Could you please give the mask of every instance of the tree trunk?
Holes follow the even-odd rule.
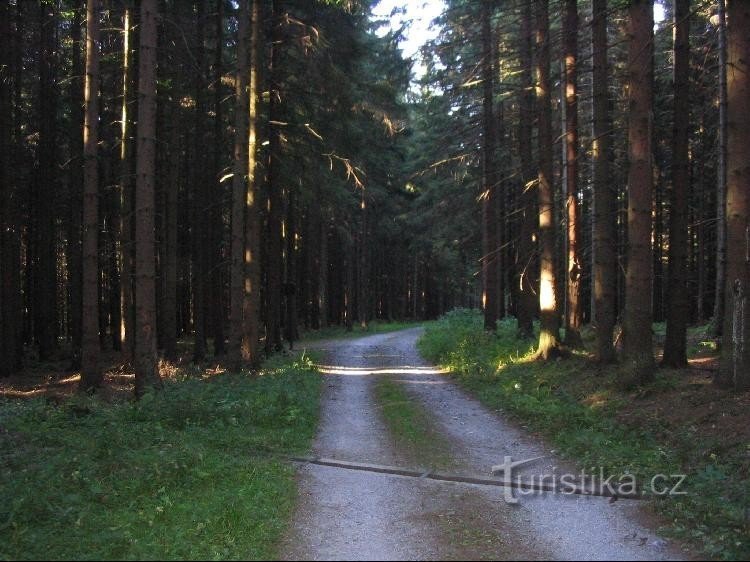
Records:
[[[39,87],[38,107],[39,127],[36,180],[32,202],[31,276],[32,290],[31,300],[35,340],[42,360],[48,359],[57,347],[57,265],[55,216],[57,187],[57,122],[57,102],[58,98],[57,77],[58,34],[57,29],[57,16],[55,3],[39,3],[40,16]]]
[[[156,347],[155,250],[155,182],[157,83],[157,0],[141,0],[139,73],[135,202],[136,209],[135,240],[135,300],[136,304],[135,327],[135,350],[134,361],[136,380],[136,395],[141,396],[150,389],[162,387],[157,364]]]
[[[653,284],[652,229],[653,178],[652,169],[652,130],[653,0],[632,0],[629,9],[628,36],[628,71],[629,117],[628,149],[629,165],[628,180],[629,192],[628,215],[628,255],[626,279],[626,302],[624,328],[624,354],[638,382],[645,383],[653,377],[654,364],[652,326],[653,317],[651,288]]]
[[[18,273],[20,269],[19,251],[20,243],[15,200],[16,194],[13,168],[15,148],[14,140],[13,99],[13,86],[14,80],[11,64],[2,64],[0,68],[0,341],[0,377],[9,376],[19,366],[21,354],[21,333],[19,300],[20,292]],[[10,6],[5,2],[0,7],[0,52],[5,54],[12,52]]]
[[[74,18],[71,32],[72,46],[72,75],[69,87],[69,95],[71,111],[70,170],[69,200],[70,208],[67,247],[67,253],[70,319],[69,323],[72,349],[72,368],[80,369],[82,317],[81,229],[82,221],[83,164],[81,160],[84,151],[82,131],[84,120],[84,65],[81,55],[82,29],[82,0],[77,0],[73,8]]]
[[[135,313],[134,290],[134,190],[132,168],[132,148],[131,131],[132,117],[129,109],[133,79],[131,51],[132,7],[130,3],[126,3],[123,19],[123,57],[120,147],[120,179],[119,186],[121,202],[120,206],[121,214],[119,226],[121,273],[120,299],[121,315],[120,339],[123,356],[126,361],[133,360],[134,344]]]
[[[222,173],[222,159],[225,151],[224,136],[224,126],[222,102],[224,88],[222,84],[223,68],[224,20],[224,0],[216,0],[215,35],[215,57],[212,78],[214,90],[214,121],[212,145],[213,159],[212,167],[213,180],[210,184],[219,197],[210,202],[210,250],[211,254],[210,267],[211,321],[215,356],[225,355],[225,345],[224,322],[225,315],[224,280],[224,268],[222,256],[222,248],[224,236],[224,185],[220,180]]]
[[[726,240],[727,236],[726,198],[727,184],[727,80],[726,5],[725,0],[717,0],[718,12],[718,39],[719,61],[718,75],[719,93],[719,110],[716,201],[717,207],[717,220],[716,243],[717,247],[715,296],[712,328],[714,336],[718,338],[722,338],[725,320],[726,304],[726,278],[727,256]]]
[[[192,273],[191,277],[194,333],[193,362],[198,363],[205,359],[207,339],[207,306],[209,266],[209,231],[206,214],[209,206],[209,186],[211,175],[207,170],[208,162],[206,157],[207,123],[206,91],[207,87],[204,77],[206,58],[204,41],[205,5],[204,0],[198,0],[195,17],[191,9],[190,16],[195,18],[196,32],[196,59],[198,67],[194,75],[193,85],[195,98],[192,170],[192,189],[193,195],[192,214]]]
[[[98,145],[99,98],[98,94],[99,80],[99,0],[87,0],[86,71],[84,94],[85,116],[83,133],[84,151],[82,270],[82,308],[81,389],[85,391],[93,391],[101,385],[102,375],[99,364],[100,344],[99,340],[98,293],[99,268],[98,255],[98,185],[99,181],[97,153]]]
[[[689,66],[690,62],[690,11],[689,0],[675,0],[674,27],[674,100],[672,151],[672,188],[670,201],[669,250],[669,284],[667,315],[667,328],[663,362],[665,366],[679,368],[687,365],[687,331],[689,308],[687,288],[688,274],[687,262],[688,246],[688,206],[690,191],[689,132],[690,116]]]
[[[578,93],[577,89],[578,25],[577,0],[565,0],[563,25],[564,53],[565,110],[566,188],[567,198],[566,206],[567,214],[567,297],[565,331],[565,346],[577,348],[583,346],[580,332],[583,322],[583,307],[581,289],[582,266],[579,246],[581,241],[578,176],[578,156],[579,152],[578,129]]]
[[[539,358],[546,360],[559,354],[560,350],[560,317],[557,300],[557,284],[555,262],[555,202],[553,184],[553,165],[552,158],[553,148],[550,97],[551,88],[550,71],[549,10],[549,0],[536,0],[536,27],[535,31],[537,52],[537,82],[538,142],[538,152],[539,165],[538,176],[539,234],[540,242],[540,289],[539,293],[541,316],[541,327],[538,354]]]
[[[494,66],[492,58],[493,48],[493,36],[491,24],[492,0],[482,0],[482,60],[483,106],[482,120],[483,126],[482,151],[482,262],[484,329],[490,331],[495,331],[497,322],[498,274],[496,263],[498,257],[496,203],[496,185],[497,177],[495,165],[495,128],[493,96],[494,92]]]
[[[248,178],[249,155],[248,114],[247,110],[249,99],[248,93],[249,75],[253,70],[248,64],[250,16],[247,0],[241,0],[239,4],[237,46],[237,59],[235,125],[231,237],[230,306],[230,342],[229,359],[236,368],[240,368],[246,359],[243,355],[244,297],[246,236],[246,209],[250,193],[247,186]]]
[[[532,72],[532,43],[533,39],[532,24],[532,3],[523,1],[522,8],[520,39],[520,61],[521,65],[520,80],[521,93],[519,103],[520,116],[519,121],[518,138],[522,180],[522,192],[519,198],[522,216],[517,255],[516,269],[518,273],[518,298],[517,315],[519,337],[530,340],[533,336],[533,322],[536,306],[536,292],[534,286],[537,279],[535,248],[536,244],[536,234],[539,217],[537,206],[537,179],[534,169],[532,139],[534,116],[534,94]]]
[[[163,297],[164,305],[162,314],[163,338],[163,346],[165,358],[174,361],[177,357],[177,287],[178,265],[178,226],[181,136],[180,117],[180,109],[177,103],[173,103],[171,112],[172,120],[169,144],[169,173],[166,187],[164,216],[164,261],[162,265],[163,287]]]
[[[613,338],[617,314],[616,306],[617,294],[617,190],[611,184],[610,171],[612,126],[609,108],[609,80],[607,30],[608,13],[607,0],[593,0],[592,6],[593,96],[593,144],[594,234],[594,279],[595,319],[597,339],[596,350],[597,360],[601,363],[612,363],[616,359]]]
[[[283,43],[282,25],[284,25],[280,0],[274,0],[272,16],[272,50],[270,70],[270,102],[269,106],[270,136],[268,174],[268,195],[269,199],[268,218],[268,239],[267,288],[266,351],[269,353],[282,350],[280,319],[282,313],[281,296],[283,267],[282,256],[282,228],[283,196],[280,183],[280,165],[282,145],[279,120],[282,101],[280,68]]]
[[[750,332],[750,307],[747,302],[750,291],[750,61],[750,4],[740,0],[727,0],[727,45],[728,49],[727,110],[727,202],[726,206],[727,228],[726,309],[723,340],[721,371],[718,382],[734,387],[738,391],[750,389],[750,347],[748,339]]]

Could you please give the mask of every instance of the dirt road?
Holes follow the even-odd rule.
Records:
[[[653,523],[640,502],[622,499],[612,504],[608,498],[549,494],[517,495],[517,505],[505,502],[506,489],[502,488],[356,471],[308,464],[299,469],[300,498],[290,532],[286,535],[282,550],[284,559],[343,560],[444,559],[598,559],[603,560],[682,559],[686,554],[654,533]],[[380,376],[404,385],[410,397],[429,411],[434,429],[449,446],[451,472],[487,477],[493,465],[501,464],[507,455],[517,459],[544,458],[518,470],[528,474],[543,474],[570,469],[547,448],[497,412],[489,411],[453,384],[446,375],[427,364],[416,350],[419,328],[394,333],[318,343],[325,356],[326,389],[323,401],[321,427],[313,449],[315,457],[430,470],[432,461],[402,449],[393,440],[382,419],[372,388]]]

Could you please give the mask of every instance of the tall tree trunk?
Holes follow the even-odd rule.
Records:
[[[248,185],[249,158],[248,112],[249,97],[248,93],[249,77],[252,70],[248,63],[249,47],[250,14],[248,8],[248,0],[241,0],[239,4],[237,44],[237,68],[235,98],[235,128],[232,191],[231,238],[230,301],[230,340],[229,359],[236,368],[240,368],[246,360],[243,353],[244,297],[245,274],[246,228],[246,210],[249,192]]]
[[[653,176],[652,163],[653,21],[653,0],[632,0],[629,9],[628,34],[628,71],[629,117],[628,150],[629,164],[628,181],[629,193],[628,216],[628,255],[626,279],[626,297],[624,329],[624,354],[638,382],[646,382],[653,377],[654,364],[652,327],[653,317],[651,288],[653,284],[652,231]]]
[[[294,187],[290,187],[287,193],[287,209],[285,226],[286,256],[286,266],[284,287],[286,316],[285,327],[285,336],[291,350],[297,337],[297,323],[298,319],[297,304],[297,286],[296,282],[297,262],[296,238],[297,234],[296,198],[297,196]]]
[[[577,88],[578,28],[578,19],[577,0],[565,0],[563,26],[564,50],[565,110],[566,183],[567,237],[567,297],[565,329],[565,344],[569,347],[582,347],[583,343],[580,332],[583,322],[583,307],[581,286],[582,266],[580,251],[581,235],[579,201],[578,168],[579,143],[578,138],[578,92]]]
[[[533,322],[536,306],[536,292],[534,287],[537,278],[535,249],[536,243],[536,234],[539,217],[537,206],[537,179],[533,158],[532,137],[534,118],[534,93],[532,72],[533,30],[532,22],[533,16],[531,2],[522,2],[520,38],[520,85],[521,91],[519,105],[520,115],[518,133],[519,152],[521,162],[522,192],[519,198],[522,216],[517,255],[516,269],[518,273],[518,298],[517,315],[519,337],[530,340],[533,336]]]
[[[719,338],[723,337],[724,320],[726,301],[727,233],[726,200],[727,182],[727,74],[726,5],[725,0],[717,0],[718,12],[718,39],[719,61],[718,73],[719,93],[719,111],[716,201],[717,207],[717,220],[716,241],[717,247],[715,296],[712,328],[715,337]]]
[[[16,369],[21,353],[19,303],[20,288],[18,282],[18,272],[20,268],[20,260],[18,260],[19,234],[16,221],[13,170],[14,160],[13,85],[14,79],[11,64],[1,64],[0,69],[0,358],[0,377],[7,377]],[[5,2],[0,7],[0,52],[7,54],[12,52],[13,44],[12,39],[10,6]]]
[[[193,361],[197,363],[205,360],[207,333],[207,306],[209,266],[209,232],[206,215],[210,202],[208,193],[212,175],[207,171],[208,165],[206,154],[207,127],[206,84],[204,77],[206,62],[206,55],[204,42],[205,4],[204,0],[198,0],[195,14],[190,9],[190,17],[195,17],[196,31],[196,58],[198,69],[195,73],[193,83],[195,102],[195,116],[193,140],[192,179],[193,204],[192,209],[192,273],[191,277],[194,333]]]
[[[161,388],[161,382],[157,364],[156,343],[155,249],[155,184],[157,85],[157,0],[141,0],[139,73],[135,202],[136,209],[135,242],[135,300],[136,304],[135,327],[135,350],[134,361],[136,380],[136,395],[141,396],[151,388]]]
[[[99,85],[99,0],[87,0],[86,71],[84,94],[85,118],[83,131],[84,159],[82,255],[82,308],[81,389],[85,391],[93,391],[101,385],[102,375],[99,364],[100,343],[99,338],[99,317],[98,286],[99,276],[98,243],[99,193],[98,162],[97,157],[98,139],[99,103],[98,89]]]
[[[165,357],[170,360],[176,359],[177,353],[176,344],[178,328],[177,306],[178,246],[178,224],[181,140],[180,109],[178,103],[172,103],[171,109],[172,120],[169,144],[169,173],[166,187],[164,216],[164,261],[162,265],[163,287],[163,299],[164,303],[162,315],[163,336],[163,347]]]
[[[608,9],[606,0],[593,0],[592,6],[593,96],[593,135],[594,231],[593,235],[594,253],[594,287],[597,360],[602,363],[612,363],[616,359],[613,337],[617,314],[616,306],[617,294],[617,190],[611,184],[610,171],[612,126],[609,107],[609,79],[607,31]]]
[[[728,48],[727,111],[728,142],[727,147],[727,202],[726,206],[727,228],[726,307],[720,381],[738,390],[750,389],[750,307],[747,302],[750,291],[750,60],[750,4],[742,0],[727,0],[727,44]]]
[[[552,159],[553,147],[550,99],[551,91],[550,68],[549,9],[549,0],[536,0],[536,27],[535,31],[537,52],[536,71],[536,80],[538,123],[538,157],[539,161],[538,180],[539,229],[540,249],[540,289],[539,294],[541,314],[541,327],[538,354],[539,358],[546,360],[560,353],[560,316],[557,299],[557,279],[555,264],[555,201],[553,183],[553,164]]]
[[[268,239],[267,286],[266,351],[269,353],[282,350],[280,319],[281,315],[281,296],[283,267],[282,258],[282,226],[283,198],[280,179],[280,165],[282,146],[280,124],[280,112],[283,101],[281,90],[281,81],[280,70],[283,45],[283,14],[280,0],[274,0],[271,22],[272,30],[272,50],[270,70],[270,102],[269,106],[270,138],[268,172]]]
[[[119,238],[121,269],[120,299],[121,313],[120,341],[124,360],[129,361],[133,360],[134,344],[135,313],[134,290],[134,188],[132,164],[133,156],[131,134],[132,117],[129,106],[131,99],[131,85],[134,81],[133,78],[131,54],[132,5],[126,1],[123,19],[123,55],[120,145],[120,179],[119,183],[120,197],[120,209]]]
[[[221,356],[225,354],[224,318],[225,314],[224,283],[224,268],[222,256],[222,248],[224,236],[224,185],[220,180],[222,173],[222,158],[224,154],[224,126],[222,102],[224,88],[222,84],[224,31],[224,0],[216,0],[215,57],[212,78],[214,90],[213,143],[213,177],[212,187],[219,195],[216,201],[211,202],[210,250],[211,254],[210,266],[211,320],[215,356]]]
[[[37,152],[37,168],[33,199],[32,239],[31,258],[32,303],[34,335],[41,359],[48,359],[57,346],[57,260],[55,226],[55,216],[57,185],[57,102],[58,98],[57,77],[58,36],[57,23],[57,7],[52,3],[44,2],[39,4],[40,16],[39,84],[38,108],[39,124],[39,138]]]
[[[496,263],[498,257],[496,203],[496,185],[497,177],[495,165],[495,128],[493,94],[494,96],[494,66],[492,58],[493,48],[493,36],[491,22],[493,1],[489,0],[482,0],[482,63],[483,101],[482,176],[482,262],[484,329],[490,331],[495,331],[497,322],[498,274]]]
[[[689,313],[689,306],[687,289],[688,275],[688,219],[690,186],[689,135],[690,113],[689,69],[690,59],[690,11],[689,0],[675,0],[674,25],[674,102],[672,150],[672,188],[670,201],[669,250],[669,284],[667,315],[667,328],[663,362],[665,366],[680,368],[687,365],[687,328]]]
[[[74,16],[71,32],[72,46],[72,75],[69,85],[69,95],[71,111],[70,170],[69,201],[70,208],[67,247],[68,278],[70,315],[70,329],[72,349],[72,367],[80,369],[82,317],[81,236],[82,214],[83,169],[81,159],[84,151],[82,131],[84,119],[84,65],[82,57],[82,0],[76,0],[73,8]]]

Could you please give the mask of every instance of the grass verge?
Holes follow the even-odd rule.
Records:
[[[484,332],[480,315],[470,311],[455,311],[427,328],[419,346],[425,358],[452,369],[458,382],[491,408],[504,410],[553,443],[563,455],[576,460],[582,468],[603,467],[609,475],[635,474],[640,482],[648,483],[655,474],[687,474],[684,489],[688,495],[655,499],[654,505],[670,524],[664,531],[674,537],[702,544],[706,555],[720,559],[747,559],[750,555],[750,529],[748,525],[750,450],[747,428],[750,417],[745,398],[722,393],[707,384],[692,382],[690,372],[660,370],[651,386],[634,389],[621,385],[627,374],[617,367],[601,368],[593,363],[587,353],[576,353],[571,359],[546,363],[531,361],[534,343],[517,340],[515,321],[499,322],[497,335]]]
[[[321,383],[310,363],[285,364],[266,368],[259,377],[229,373],[206,380],[191,378],[168,382],[163,392],[147,396],[140,401],[109,404],[97,399],[76,397],[54,408],[42,400],[0,402],[0,559],[274,559],[280,537],[287,524],[296,495],[293,468],[274,456],[306,452],[316,429]]]
[[[434,468],[444,468],[448,466],[450,457],[447,443],[431,426],[430,417],[421,406],[412,399],[402,385],[385,377],[380,377],[375,384],[375,398],[382,412],[382,416],[388,429],[398,444],[413,460]]]

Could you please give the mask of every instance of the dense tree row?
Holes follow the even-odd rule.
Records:
[[[2,122],[2,316],[2,375],[17,372],[27,361],[63,359],[67,354],[82,371],[82,388],[93,389],[101,385],[105,351],[118,351],[135,370],[138,394],[160,384],[157,356],[173,359],[184,352],[177,342],[185,342],[194,361],[225,355],[233,365],[257,366],[262,354],[282,348],[282,339],[295,340],[299,326],[317,328],[330,324],[366,324],[373,318],[423,316],[427,294],[421,265],[411,258],[405,214],[411,195],[396,176],[402,174],[409,65],[399,57],[396,35],[376,36],[368,2],[228,0],[160,1],[5,1],[0,8],[2,68],[0,115]]]
[[[415,162],[419,197],[433,202],[456,201],[455,184],[463,187],[461,206],[481,202],[470,226],[446,212],[443,224],[426,233],[437,260],[450,241],[458,258],[453,277],[474,274],[484,307],[486,329],[493,330],[499,317],[515,315],[521,337],[531,337],[531,318],[541,318],[539,357],[549,358],[581,345],[581,326],[590,322],[596,329],[598,359],[610,363],[620,354],[637,382],[648,381],[656,368],[652,322],[667,322],[663,364],[678,367],[687,365],[687,326],[711,319],[725,354],[719,381],[740,388],[748,387],[746,290],[748,281],[747,199],[750,192],[746,139],[748,6],[743,2],[683,2],[628,1],[520,0],[513,2],[451,0],[441,19],[441,35],[424,50],[430,65],[414,110],[431,162]],[[666,17],[655,23],[655,6]]]

